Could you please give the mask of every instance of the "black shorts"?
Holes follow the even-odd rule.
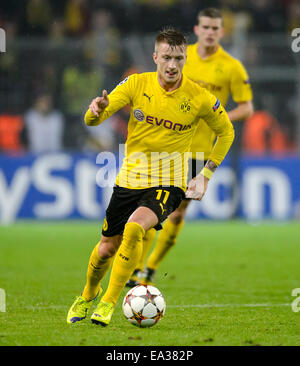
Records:
[[[198,175],[202,169],[205,165],[207,161],[207,160],[204,161],[196,159],[190,159],[188,163],[189,164],[188,175],[188,182]],[[188,198],[184,197],[184,200],[190,200],[192,199]]]
[[[185,196],[183,190],[177,187],[154,187],[143,189],[130,189],[117,186],[114,186],[112,195],[107,209],[102,231],[102,235],[109,237],[116,235],[120,235],[124,232],[124,227],[132,213],[140,206],[147,207],[153,211],[158,218],[158,223],[154,228],[159,231],[162,227],[161,224],[179,205],[182,200]]]

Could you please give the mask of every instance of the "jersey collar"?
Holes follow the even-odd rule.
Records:
[[[162,94],[167,95],[172,95],[182,90],[184,87],[186,83],[186,78],[183,74],[182,77],[182,82],[180,86],[176,89],[170,92],[166,91],[164,88],[163,89],[159,83],[158,78],[157,72],[154,73],[155,81],[155,86],[159,89]]]
[[[223,49],[221,45],[218,46],[217,50],[213,54],[209,56],[204,59],[198,54],[198,44],[196,44],[196,52],[199,59],[204,62],[208,62],[219,56]]]

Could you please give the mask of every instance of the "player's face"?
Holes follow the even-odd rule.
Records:
[[[219,42],[223,35],[222,19],[220,18],[212,18],[204,16],[203,16],[199,18],[199,22],[197,26],[194,27],[194,32],[198,38],[198,43],[199,43],[205,47],[216,47],[219,43]]]
[[[153,59],[157,66],[158,78],[160,82],[164,85],[169,86],[173,86],[181,81],[183,67],[186,61],[186,46],[182,45],[182,46],[171,47],[168,43],[160,43],[156,45],[155,51],[153,55]]]

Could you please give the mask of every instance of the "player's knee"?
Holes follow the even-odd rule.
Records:
[[[117,243],[109,238],[102,238],[99,247],[99,256],[104,259],[110,258],[110,257],[114,256],[118,248],[118,247]]]
[[[185,210],[181,209],[176,209],[169,217],[173,224],[178,225],[184,220],[185,216]]]
[[[124,229],[123,238],[132,243],[137,243],[142,242],[142,240],[145,234],[145,230],[143,228],[139,223],[133,222],[127,222]]]

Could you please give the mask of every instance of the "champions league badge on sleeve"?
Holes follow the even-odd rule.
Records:
[[[215,104],[212,108],[214,112],[219,108],[220,104],[220,102],[218,98]]]
[[[119,85],[121,85],[128,81],[129,77],[130,76],[127,77],[118,84]]]

